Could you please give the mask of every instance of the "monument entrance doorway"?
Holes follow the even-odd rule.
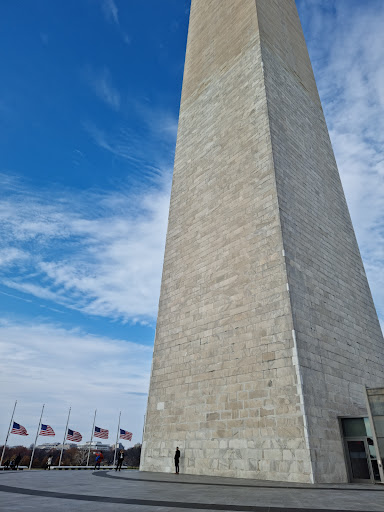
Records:
[[[380,482],[380,476],[375,448],[372,437],[369,419],[364,416],[359,418],[347,418],[341,419],[342,429],[344,440],[344,445],[347,463],[350,482],[361,483],[370,483]]]

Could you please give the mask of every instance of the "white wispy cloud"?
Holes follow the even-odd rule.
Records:
[[[118,8],[114,0],[101,0],[101,4],[102,10],[107,21],[110,22],[114,23],[119,26],[119,19]]]
[[[172,143],[176,142],[178,123],[178,119],[167,110],[158,107],[149,103],[135,101],[134,108],[149,130],[158,140],[168,140]]]
[[[164,187],[158,188],[154,187],[143,192],[133,192],[122,185],[120,192],[106,193],[90,191],[77,194],[71,191],[34,190],[22,183],[2,203],[0,210],[0,256],[5,266],[2,273],[0,268],[0,282],[8,288],[90,314],[128,321],[154,322],[156,317],[169,204],[169,181],[164,177]],[[12,273],[8,268],[13,261]]]
[[[149,165],[148,160],[148,154],[145,150],[148,146],[148,142],[132,130],[119,127],[117,130],[108,133],[92,123],[88,122],[84,124],[84,128],[91,137],[94,143],[101,148],[120,158],[139,165],[141,169],[154,166]]]
[[[0,387],[3,391],[0,395],[0,438],[4,440],[14,399],[18,399],[19,404],[14,420],[26,426],[31,435],[27,439],[11,435],[10,444],[18,444],[21,440],[28,444],[34,441],[37,425],[42,404],[46,404],[44,421],[53,427],[57,435],[53,440],[61,442],[63,438],[68,407],[72,405],[72,416],[69,427],[82,432],[84,441],[89,439],[91,430],[94,410],[98,409],[98,425],[111,430],[110,443],[114,442],[119,411],[122,410],[122,428],[126,428],[134,433],[133,442],[141,442],[143,419],[145,411],[152,352],[152,348],[123,340],[91,335],[77,329],[69,330],[58,325],[39,323],[29,324],[22,321],[12,322],[0,320]],[[40,438],[39,443],[45,442]]]
[[[384,100],[384,46],[382,42],[382,21],[384,17],[384,3],[373,1],[359,5],[355,2],[352,9],[350,2],[345,0],[331,1],[326,6],[318,0],[305,1],[299,0],[298,5],[307,34],[309,49],[338,165],[356,233],[376,305],[380,316],[384,318]]]
[[[131,38],[123,29],[120,23],[119,14],[119,10],[115,1],[113,0],[100,0],[100,3],[103,14],[107,22],[113,24],[117,28],[120,35],[123,41],[127,44],[131,44]]]
[[[105,68],[98,72],[93,71],[89,70],[87,72],[88,77],[88,81],[95,94],[103,101],[112,108],[117,111],[120,107],[121,99],[120,94],[117,89],[113,86],[112,81],[111,74],[108,68]]]
[[[117,127],[107,131],[88,121],[83,123],[84,128],[96,145],[104,150],[109,152],[115,156],[127,161],[137,169],[142,178],[151,178],[164,176],[163,167],[171,167],[176,143],[178,120],[176,116],[171,112],[158,106],[135,101],[131,105],[131,118],[127,120],[122,120]],[[135,129],[131,128],[134,123]]]
[[[25,259],[28,258],[28,254],[21,250],[12,247],[10,248],[5,248],[0,251],[0,268],[8,268]]]

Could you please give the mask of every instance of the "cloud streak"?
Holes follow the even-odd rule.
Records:
[[[90,191],[76,194],[72,192],[33,191],[21,183],[17,192],[10,193],[8,199],[3,201],[0,211],[0,264],[0,282],[8,288],[92,315],[97,315],[127,322],[154,322],[156,317],[169,204],[169,184],[163,188],[150,188],[143,192],[128,191],[122,186],[121,191],[108,193]]]
[[[116,4],[114,0],[102,0],[101,5],[102,10],[105,17],[108,22],[113,23],[117,25],[119,25],[119,20],[118,9]]]
[[[178,119],[170,112],[157,106],[138,102],[132,102],[130,118],[123,121],[116,127],[107,131],[98,127],[95,123],[87,121],[83,123],[84,129],[98,147],[120,159],[129,162],[131,169],[140,180],[161,180],[165,175],[170,176],[176,142]],[[164,173],[164,168],[170,169]],[[135,126],[134,130],[131,125]]]
[[[108,68],[105,68],[98,73],[94,72],[89,72],[89,83],[95,94],[105,103],[113,109],[117,111],[119,110],[121,101],[120,93],[118,91],[112,84],[111,74]]]
[[[113,0],[101,0],[101,9],[105,18],[107,22],[113,25],[118,28],[118,32],[119,32],[122,39],[126,44],[130,44],[131,40],[130,36],[122,30],[119,17],[119,10],[115,1]]]

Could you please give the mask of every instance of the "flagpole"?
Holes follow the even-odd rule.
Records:
[[[45,405],[46,404],[43,404],[40,418],[36,435],[35,442],[33,448],[31,457],[30,461],[29,470],[31,470],[34,454],[37,441],[39,433],[44,409]]]
[[[95,425],[95,422],[97,410],[95,410],[93,425],[92,429],[90,445],[89,446],[88,456],[87,461],[87,466],[89,466],[89,461],[91,448],[93,437]]]
[[[14,406],[13,412],[11,418],[7,434],[3,449],[0,461],[0,468],[2,465],[2,463],[5,451],[6,446],[11,428],[12,422],[13,422],[14,414],[16,408],[17,402],[17,400],[16,399]]]
[[[118,439],[120,426],[121,412],[120,410],[119,418],[118,427],[117,431],[115,447],[114,454],[114,459],[113,466],[115,466],[116,459],[116,455]]]
[[[66,438],[68,429],[69,417],[70,419],[71,406],[69,409],[67,421],[64,437],[61,452],[59,462],[59,468],[61,465],[62,457],[63,453],[64,445]]]

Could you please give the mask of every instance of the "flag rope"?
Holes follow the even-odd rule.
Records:
[[[43,404],[40,418],[34,443],[32,452],[29,466],[29,470],[31,470],[32,464],[36,446],[37,441],[39,433],[44,409],[45,405],[46,404]]]
[[[95,410],[93,425],[92,430],[90,443],[89,448],[87,460],[87,466],[89,466],[90,453],[91,449],[91,448],[93,437],[95,425],[95,422],[97,410]]]
[[[114,459],[113,466],[115,466],[116,459],[116,455],[118,439],[119,431],[120,427],[121,411],[120,412],[119,416],[118,427],[117,431],[116,440],[114,454]]]
[[[66,439],[68,427],[69,419],[70,418],[71,406],[69,409],[67,421],[64,437],[61,452],[59,462],[59,468],[61,465],[62,457],[64,448],[64,444]]]

